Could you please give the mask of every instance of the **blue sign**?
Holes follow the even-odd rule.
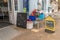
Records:
[[[29,12],[29,0],[23,0],[23,7],[24,11]]]

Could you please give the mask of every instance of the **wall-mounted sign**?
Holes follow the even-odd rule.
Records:
[[[29,12],[29,0],[23,0],[23,11],[25,12]]]

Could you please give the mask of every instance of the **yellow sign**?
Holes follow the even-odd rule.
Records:
[[[50,16],[48,16],[45,20],[45,29],[53,31],[55,31],[55,20]]]

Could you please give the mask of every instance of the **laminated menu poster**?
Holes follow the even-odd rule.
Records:
[[[23,0],[23,11],[26,12],[24,13],[29,12],[29,0]]]
[[[46,21],[46,26],[49,28],[53,29],[54,27],[54,22],[52,21]]]

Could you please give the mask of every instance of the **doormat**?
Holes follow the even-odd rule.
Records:
[[[39,32],[41,30],[37,29],[32,29],[31,31],[35,32]]]
[[[33,29],[30,31],[35,32],[39,32],[43,30],[44,30],[44,28],[41,28],[37,29]]]
[[[0,22],[0,28],[2,28],[12,25],[11,23],[7,22]]]

